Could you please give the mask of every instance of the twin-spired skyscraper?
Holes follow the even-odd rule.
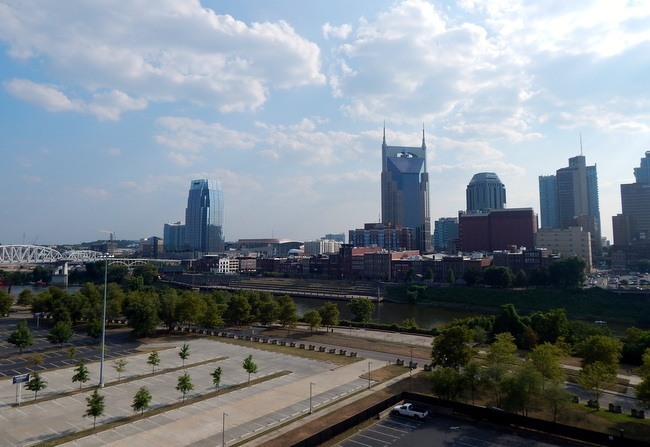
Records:
[[[386,145],[386,136],[384,127],[382,150],[381,197],[382,223],[386,225],[392,225],[412,228],[415,235],[416,245],[421,252],[428,252],[432,251],[431,240],[431,230],[429,200],[429,182],[426,167],[426,144],[423,130],[421,147],[391,146]]]

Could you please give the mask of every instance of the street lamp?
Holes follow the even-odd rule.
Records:
[[[371,368],[372,362],[368,362],[368,389],[371,389],[371,377],[370,372],[371,374]]]
[[[102,330],[100,350],[100,372],[99,387],[102,388],[104,387],[104,374],[105,350],[105,343],[106,321],[107,288],[108,257],[108,253],[106,253],[105,258],[105,264],[104,287],[103,299],[102,322]]]
[[[310,382],[310,388],[309,405],[309,414],[312,414],[312,388],[314,384],[313,382]]]
[[[227,413],[224,412],[223,414],[222,431],[222,447],[225,447],[226,443],[225,442],[225,426]]]

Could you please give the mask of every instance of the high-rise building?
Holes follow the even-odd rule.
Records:
[[[434,221],[434,231],[433,235],[434,247],[435,251],[453,251],[451,242],[454,240],[459,238],[459,223],[457,217],[444,217]]]
[[[175,222],[177,223],[164,224],[163,239],[163,250],[166,252],[174,252],[183,251],[185,248],[185,225],[183,225],[179,222]]]
[[[224,250],[224,213],[223,194],[220,182],[206,179],[199,179],[191,182],[188,198],[185,221],[185,242],[188,250],[209,253],[220,252]]]
[[[539,176],[540,211],[541,228],[557,229],[560,228],[559,217],[558,212],[557,183],[555,175],[550,175],[546,176]]]
[[[540,210],[542,214],[542,227],[566,229],[578,225],[591,233],[591,248],[594,256],[599,256],[602,251],[601,244],[601,231],[598,190],[597,173],[596,165],[586,166],[586,158],[582,155],[569,158],[569,166],[558,169],[555,176],[541,176],[539,180],[540,188]],[[555,187],[556,195],[552,193]]]
[[[499,178],[496,173],[490,172],[482,172],[474,175],[471,180],[466,189],[466,201],[467,205],[466,209],[468,213],[475,212],[481,212],[496,209],[504,209],[506,201],[506,190],[504,185]]]
[[[491,210],[485,213],[459,213],[460,243],[462,252],[491,252],[499,250],[508,250],[514,247],[520,247],[533,248],[535,243],[535,235],[538,229],[537,218],[532,208],[516,208],[512,209]]]
[[[386,143],[385,127],[384,129],[382,148],[381,201],[382,221],[383,225],[407,228],[412,228],[415,235],[417,248],[422,252],[430,252],[432,248],[431,243],[431,230],[429,202],[429,184],[426,166],[426,148],[424,130],[423,131],[421,147],[389,146]]]
[[[622,214],[613,219],[614,233],[614,245],[621,246],[632,244],[650,243],[650,151],[647,151],[641,161],[640,166],[634,169],[635,183],[625,184],[620,185],[621,194]]]

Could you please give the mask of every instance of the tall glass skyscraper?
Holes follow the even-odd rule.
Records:
[[[426,168],[426,147],[423,129],[422,147],[387,146],[384,129],[382,148],[381,199],[382,207],[382,224],[412,228],[414,232],[418,249],[422,252],[428,252],[432,251],[431,238],[431,225],[430,220],[428,174]]]
[[[185,242],[188,250],[209,253],[220,252],[224,250],[224,215],[223,194],[221,182],[205,179],[191,181],[185,217]]]
[[[641,159],[640,166],[634,168],[635,183],[625,184],[620,185],[622,209],[622,214],[613,218],[614,230],[614,244],[618,246],[633,244],[648,244],[650,241],[650,151],[647,151],[644,158]]]

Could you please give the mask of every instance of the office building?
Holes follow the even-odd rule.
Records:
[[[650,243],[650,151],[647,151],[641,161],[640,166],[634,169],[635,182],[633,183],[620,185],[621,196],[622,214],[613,218],[614,236],[614,246],[621,246],[637,244]]]
[[[576,226],[565,229],[540,229],[536,235],[536,246],[541,249],[545,249],[553,254],[557,255],[562,258],[572,257],[575,256],[585,260],[587,273],[590,271],[592,263],[591,238],[590,233],[580,226]]]
[[[453,251],[453,245],[452,241],[459,239],[459,225],[458,218],[454,217],[445,217],[439,219],[434,222],[434,235],[433,233],[434,250],[441,252],[449,252]]]
[[[426,165],[426,145],[423,131],[421,147],[388,146],[386,141],[385,127],[384,130],[382,149],[381,198],[381,209],[382,223],[387,226],[392,226],[404,228],[412,228],[415,236],[416,246],[421,252],[430,252],[432,248],[431,243],[431,230],[429,202],[429,183]]]
[[[223,252],[224,248],[224,208],[222,187],[220,182],[206,179],[199,179],[191,182],[188,198],[185,220],[185,242],[187,250],[207,253]]]
[[[380,248],[390,251],[418,250],[418,248],[415,234],[412,228],[404,228],[393,225],[386,225],[382,223],[366,223],[363,229],[350,230],[348,240],[355,247],[363,247]]]
[[[506,202],[506,191],[505,186],[494,172],[482,172],[474,175],[471,180],[466,189],[466,209],[468,213],[475,212],[482,212],[493,209],[504,209]]]
[[[555,176],[540,176],[540,209],[545,228],[552,228],[567,229],[577,225],[581,226],[591,234],[591,247],[593,256],[600,256],[602,251],[601,244],[601,230],[598,191],[597,172],[596,165],[586,166],[586,158],[582,155],[569,158],[569,165],[556,171]],[[552,193],[555,187],[555,194]]]
[[[507,250],[513,247],[520,247],[533,248],[535,241],[535,234],[537,230],[537,218],[532,208],[518,208],[515,209],[491,210],[485,213],[459,213],[460,243],[461,249],[464,253],[479,252],[491,252],[499,250]]]
[[[560,225],[558,212],[557,183],[555,175],[550,175],[546,176],[539,176],[540,213],[540,224],[541,228],[560,228]]]
[[[183,225],[179,222],[175,222],[177,223],[164,224],[163,237],[163,250],[166,252],[174,252],[183,251],[185,248],[185,225]]]

